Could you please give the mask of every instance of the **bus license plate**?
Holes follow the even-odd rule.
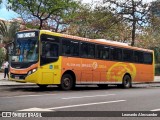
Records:
[[[15,77],[15,79],[19,79],[19,77]]]

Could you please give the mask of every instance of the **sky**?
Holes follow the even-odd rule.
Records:
[[[20,16],[16,13],[10,10],[7,10],[6,7],[6,0],[3,0],[3,2],[0,6],[0,19],[10,20],[11,19],[19,17]]]
[[[10,20],[11,19],[19,17],[20,16],[16,13],[10,10],[7,10],[6,7],[6,0],[3,0],[3,2],[0,6],[0,19]],[[93,1],[91,0],[82,0],[83,3],[90,3]],[[142,0],[145,2],[150,2],[154,0],[152,0]],[[95,1],[104,1],[102,0],[92,0]]]

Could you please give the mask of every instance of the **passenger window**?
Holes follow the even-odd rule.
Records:
[[[124,49],[123,52],[123,61],[125,61],[129,62],[133,61],[133,51],[131,50]]]
[[[135,51],[134,54],[134,62],[139,63],[143,63],[143,52],[137,51]]]
[[[80,42],[71,40],[63,39],[62,39],[62,54],[66,56],[79,56],[79,43]]]
[[[149,53],[145,52],[144,55],[144,63],[147,64],[152,64],[153,59],[152,55],[153,57],[152,53]]]
[[[109,59],[109,47],[100,45],[97,45],[97,58],[102,59]]]
[[[81,56],[83,57],[90,58],[94,58],[95,56],[95,45],[87,43],[81,43]]]
[[[113,48],[112,46],[111,51],[111,59],[113,60],[117,60],[121,61],[122,59],[122,49],[118,48]]]

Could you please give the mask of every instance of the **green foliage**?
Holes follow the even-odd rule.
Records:
[[[131,45],[134,46],[136,37],[136,30],[138,26],[141,26],[146,25],[147,21],[148,23],[148,19],[147,19],[149,15],[149,5],[151,5],[141,0],[137,1],[138,0],[122,0],[124,1],[118,0],[105,0],[104,3],[106,3],[106,8],[113,13],[114,13],[115,16],[122,18],[122,20],[130,25],[132,33],[131,36]]]
[[[13,41],[15,34],[19,29],[20,26],[19,23],[15,22],[11,22],[10,24],[6,24],[4,21],[0,20],[0,35],[2,36],[3,42],[4,43],[6,44],[12,41]]]
[[[160,47],[157,47],[153,48],[153,49],[155,53],[155,61],[156,63],[160,63]]]
[[[2,36],[2,40],[3,44],[5,44],[6,51],[7,49],[8,51],[7,46],[8,48],[8,43],[12,42],[14,40],[15,34],[19,29],[20,26],[19,23],[15,22],[11,22],[10,24],[6,24],[4,21],[0,20],[0,35]],[[6,59],[8,59],[8,55],[6,53],[5,58]],[[8,53],[8,52],[9,51],[5,52]]]
[[[73,21],[70,25],[68,29],[68,33],[74,35],[96,39],[94,38],[101,38],[113,40],[123,40],[123,41],[127,40],[129,35],[130,35],[130,29],[127,28],[127,24],[126,24],[123,22],[111,12],[107,9],[101,6],[98,6],[94,7],[89,5],[86,5],[82,6],[77,10],[77,14],[74,16]]]
[[[38,23],[39,29],[41,29],[43,28],[43,24],[50,18],[54,16],[58,16],[62,17],[62,12],[63,14],[66,13],[67,15],[67,11],[72,10],[70,9],[74,7],[79,5],[73,0],[17,0],[9,0],[9,4],[10,2],[11,6],[8,6],[8,8],[13,10],[21,15],[23,19],[30,23],[33,19],[37,19],[39,20]]]
[[[4,60],[5,60],[5,56],[4,52],[2,48],[0,48],[0,67],[1,67]]]
[[[160,64],[156,64],[155,67],[155,75],[160,75]]]
[[[7,30],[7,26],[5,22],[1,20],[0,21],[0,36],[1,34],[4,38],[4,36],[8,36]]]

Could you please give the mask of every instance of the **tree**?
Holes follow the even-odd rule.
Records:
[[[15,35],[15,33],[19,30],[20,26],[20,24],[15,21],[13,21],[9,23],[6,24],[6,22],[2,20],[0,20],[0,35],[1,35],[3,39],[3,43],[6,44],[10,42],[14,39]]]
[[[129,27],[128,26],[125,22],[121,21],[121,18],[116,16],[102,5],[103,4],[95,4],[94,6],[90,5],[81,5],[81,9],[80,7],[77,11],[77,15],[73,18],[74,23],[73,21],[69,26],[68,31],[69,34],[80,36],[83,37],[94,38],[92,39],[98,38],[114,40],[118,41],[120,40],[124,42],[127,40],[130,35],[131,32]]]
[[[149,21],[150,20],[148,24],[143,30],[143,34],[139,36],[139,40],[143,41],[142,42],[138,42],[137,46],[146,48],[153,49],[155,52],[155,61],[156,63],[160,63],[160,51],[159,53],[160,49],[160,23],[159,25],[160,21],[160,1],[158,0],[153,2],[152,1],[150,8],[150,17]]]
[[[138,26],[142,26],[147,24],[147,17],[149,16],[147,16],[149,12],[149,3],[144,3],[143,0],[122,0],[124,1],[116,0],[118,1],[114,0],[104,0],[104,4],[105,2],[108,9],[109,10],[113,13],[119,17],[121,17],[123,21],[127,22],[129,26],[130,24],[132,28],[131,43],[132,47],[135,44],[136,30]]]
[[[9,0],[9,3],[12,5],[8,8],[11,9],[16,12],[20,14],[24,20],[27,20],[27,23],[31,23],[32,20],[39,20],[38,25],[39,27],[37,28],[41,29],[43,28],[43,24],[50,18],[54,16],[60,16],[61,14],[66,12],[66,14],[68,10],[73,7],[78,6],[77,2],[76,2],[72,0],[37,0],[18,0],[20,1],[14,0]]]
[[[2,63],[4,62],[5,59],[5,55],[3,50],[3,48],[0,48],[0,67],[1,67]],[[1,69],[1,68],[0,68]]]
[[[13,21],[13,22],[6,24],[6,22],[2,20],[0,20],[0,35],[2,36],[2,40],[3,44],[5,44],[6,53],[8,53],[8,43],[12,42],[14,40],[15,34],[19,29],[20,28],[20,24],[16,22]],[[8,59],[8,55],[6,55],[6,59]]]

